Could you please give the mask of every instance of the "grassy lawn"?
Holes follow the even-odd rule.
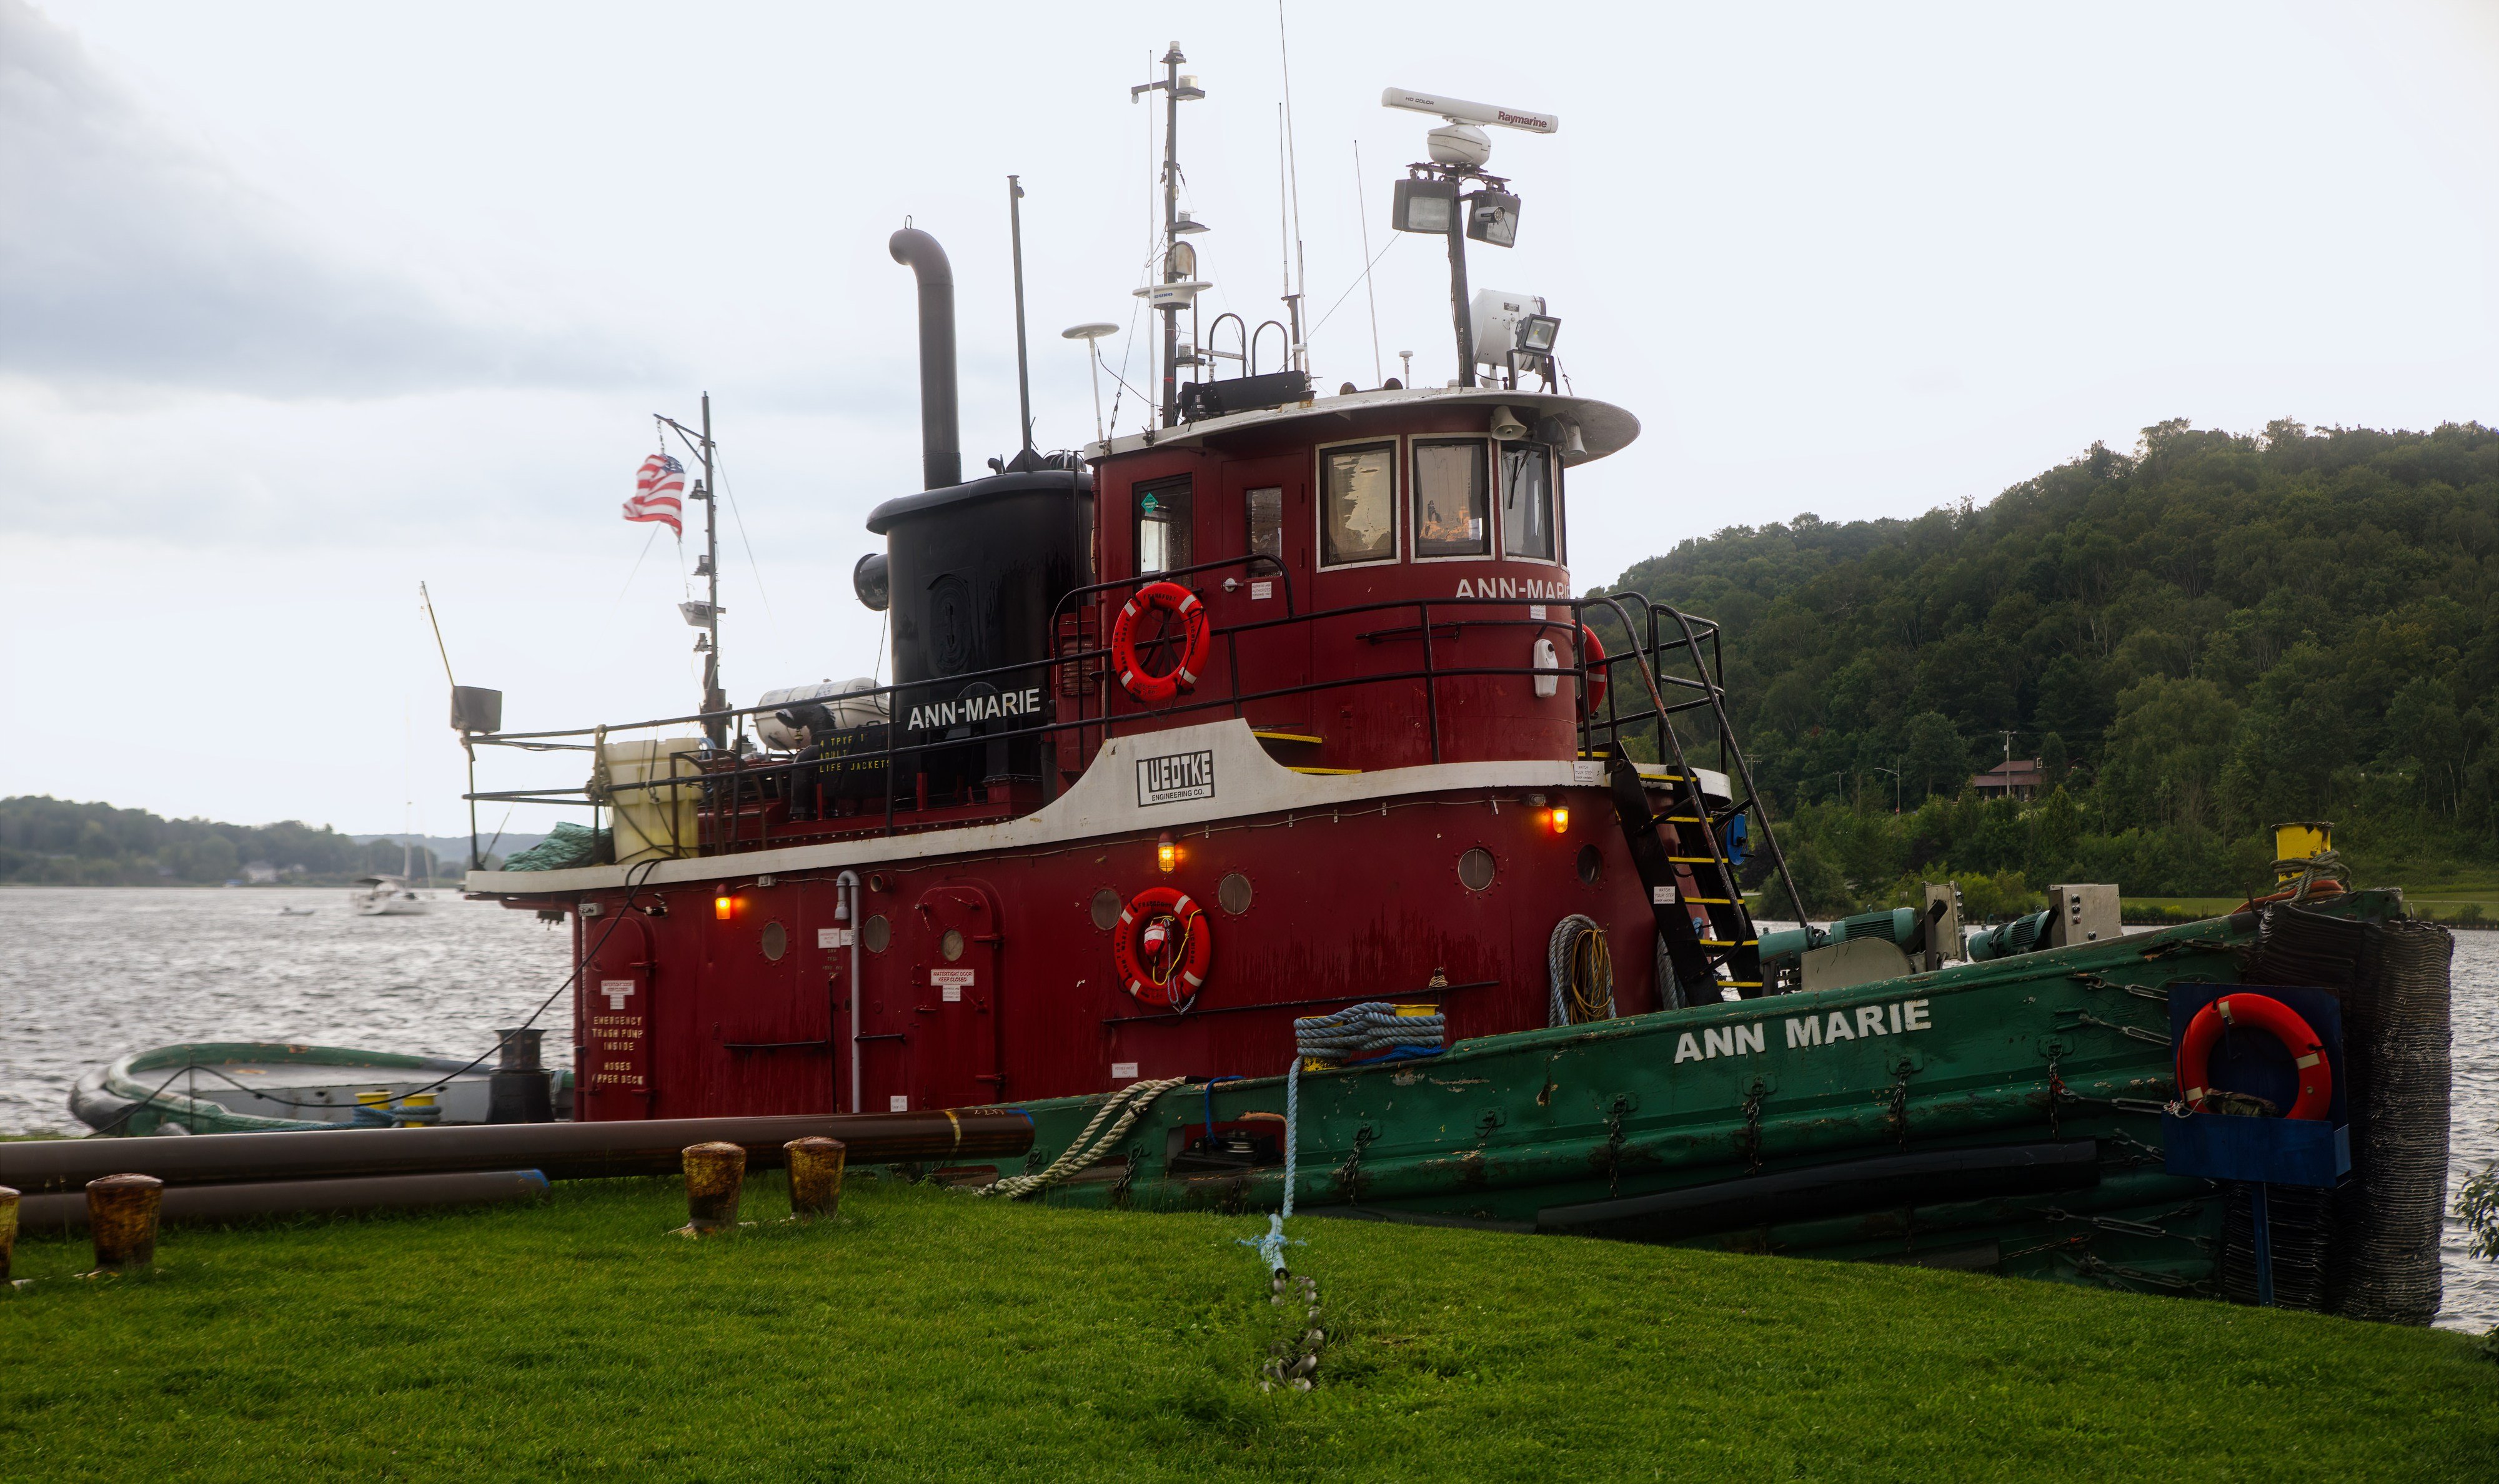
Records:
[[[1298,1222],[1297,1263],[1319,1279],[1329,1339],[1316,1392],[1260,1394],[1253,1377],[1270,1342],[1293,1332],[1239,1238],[1263,1220],[1049,1211],[895,1182],[855,1181],[838,1224],[761,1227],[699,1244],[664,1236],[684,1210],[668,1181],[563,1184],[543,1207],[167,1233],[155,1276],[82,1283],[83,1243],[20,1239],[17,1273],[41,1281],[0,1297],[0,1475],[13,1479],[1991,1479],[2405,1480],[2499,1478],[2499,1371],[2459,1336],[1949,1274],[1313,1219]],[[786,1211],[776,1176],[749,1187],[750,1217]]]

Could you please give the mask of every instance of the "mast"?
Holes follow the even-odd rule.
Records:
[[[1011,236],[1015,299],[1021,441],[1022,453],[1033,453],[1032,428],[1033,421],[1030,409],[1024,287],[1021,243],[1020,204],[1024,194],[1018,176],[1010,175]]]
[[[1180,240],[1178,209],[1177,117],[1179,101],[1205,96],[1177,71],[1185,58],[1175,39],[1160,61],[1165,68],[1165,79],[1131,87],[1132,100],[1158,89],[1166,93],[1165,153],[1162,169],[1164,218],[1161,240],[1162,285],[1184,281],[1175,247]],[[1178,423],[1177,312],[1185,299],[1166,296],[1154,306],[1163,313],[1160,423],[1166,428]]]
[[[1163,174],[1164,192],[1163,280],[1167,284],[1180,279],[1171,246],[1177,242],[1177,123],[1179,95],[1178,67],[1185,58],[1175,39],[1163,59],[1166,69],[1166,146]],[[1161,425],[1169,428],[1178,422],[1177,394],[1177,309],[1165,310],[1162,340]]]
[[[716,475],[709,395],[706,390],[701,397],[700,449],[703,473],[701,496],[705,504],[707,590],[706,629],[709,642],[705,658],[702,711],[708,714],[702,727],[709,744],[715,751],[727,747],[727,719],[716,714],[727,710],[727,699],[720,684],[720,655]]]

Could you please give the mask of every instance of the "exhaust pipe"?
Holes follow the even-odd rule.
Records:
[[[954,284],[949,260],[936,239],[923,231],[907,227],[893,234],[889,244],[893,260],[912,267],[918,283],[919,349],[924,455],[924,489],[937,489],[962,483],[957,386]]]

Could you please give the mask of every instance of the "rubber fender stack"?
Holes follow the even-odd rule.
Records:
[[[2334,1191],[2277,1185],[2268,1189],[2269,1227],[2276,1307],[2321,1313],[2332,1312],[2328,1274],[2333,1265]],[[2223,1296],[2230,1302],[2253,1307],[2260,1301],[2254,1245],[2252,1191],[2245,1183],[2232,1182],[2225,1191],[2221,1256],[2217,1274]]]
[[[2450,932],[2425,920],[2393,920],[2372,925],[2357,992],[2346,997],[2347,1036],[2365,1048],[2365,1079],[2356,1090],[2367,1099],[2368,1122],[2354,1118],[2352,1177],[2337,1193],[2340,1261],[2331,1276],[2337,1311],[2351,1318],[2427,1326],[2442,1304],[2441,1243],[2449,1161],[2451,1074]]]
[[[2256,944],[2242,964],[2241,983],[2319,986],[2337,992],[2343,1006],[2347,1100],[2352,1127],[2353,1172],[2333,1193],[2326,1269],[2326,1307],[2344,1317],[2427,1326],[2440,1309],[2443,1290],[2440,1246],[2445,1209],[2450,1111],[2451,934],[2433,923],[2405,919],[2363,921],[2284,904],[2264,909]],[[2222,1282],[2231,1292],[2233,1258],[2226,1235]],[[2276,1257],[2296,1236],[2276,1219]],[[2289,1191],[2276,1189],[2274,1210],[2283,1211]],[[2252,1250],[2246,1283],[2253,1294]]]

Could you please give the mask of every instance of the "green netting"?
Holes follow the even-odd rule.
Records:
[[[556,870],[597,864],[611,858],[612,847],[610,831],[559,821],[545,840],[505,859],[501,869],[507,872]]]

